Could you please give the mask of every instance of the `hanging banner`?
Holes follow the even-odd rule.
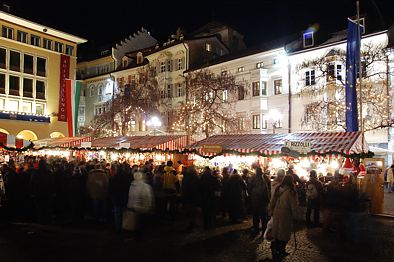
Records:
[[[69,78],[70,66],[70,57],[65,55],[61,55],[60,64],[60,78],[59,99],[58,121],[68,122],[67,121],[67,107],[66,102],[67,104],[66,91],[66,79]]]

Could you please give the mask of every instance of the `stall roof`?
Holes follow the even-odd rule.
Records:
[[[366,142],[362,143],[363,138],[360,132],[309,132],[307,133],[269,134],[248,134],[226,135],[216,135],[200,141],[190,146],[189,149],[196,150],[202,155],[213,155],[203,151],[203,147],[206,146],[215,145],[220,146],[222,150],[234,151],[242,153],[246,153],[257,152],[263,155],[276,155],[281,153],[281,149],[284,145],[285,141],[296,141],[311,142],[311,151],[314,151],[320,154],[331,153],[335,152],[349,155],[352,154],[359,154],[363,152],[368,152],[368,147]]]
[[[60,147],[74,147],[81,146],[82,141],[83,142],[89,142],[92,140],[91,137],[63,137],[59,138],[49,138],[38,140],[33,143],[35,144],[34,148],[37,149],[45,147],[53,147],[51,148]]]
[[[1,147],[5,147],[21,149],[28,147],[29,145],[30,147],[31,141],[23,139],[16,138],[16,136],[0,132],[0,144],[3,146],[0,146],[1,149]]]
[[[131,136],[113,137],[109,137],[96,139],[92,141],[92,147],[101,148],[118,148],[122,147],[121,143],[130,143],[130,148],[135,149],[150,149],[154,148],[164,150],[179,150],[183,149],[187,147],[188,140],[186,135],[170,135],[166,136]]]

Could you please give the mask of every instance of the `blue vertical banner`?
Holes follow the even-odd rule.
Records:
[[[358,121],[357,94],[357,74],[359,65],[360,57],[360,38],[362,38],[358,36],[358,24],[354,21],[348,19],[347,47],[346,54],[346,83],[345,87],[346,101],[346,131],[351,132],[359,130]],[[364,28],[360,27],[360,36],[362,33]]]

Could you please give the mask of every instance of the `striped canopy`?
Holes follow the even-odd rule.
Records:
[[[246,153],[257,152],[263,155],[276,155],[281,153],[281,149],[284,145],[285,141],[294,141],[311,142],[311,151],[314,151],[320,154],[333,153],[348,154],[346,155],[357,154],[364,152],[368,152],[368,147],[365,141],[362,143],[362,137],[361,132],[313,132],[309,133],[299,133],[277,134],[250,134],[228,135],[216,135],[200,141],[190,146],[189,149],[197,150],[202,155],[216,155],[211,153],[207,154],[202,149],[204,145],[220,145],[223,151],[227,150],[242,153]]]
[[[186,135],[170,135],[168,136],[131,136],[113,137],[109,137],[96,139],[92,141],[92,147],[101,148],[119,148],[122,146],[121,143],[130,143],[130,149],[152,149],[154,148],[164,150],[181,150],[187,147],[188,140]]]
[[[61,147],[65,148],[68,147],[76,147],[81,146],[82,141],[83,142],[91,142],[91,137],[63,137],[59,138],[48,138],[35,141],[35,145],[34,148],[37,149],[44,147],[54,147],[52,148]]]
[[[21,149],[28,147],[31,143],[32,142],[27,140],[16,138],[16,136],[0,132],[0,144],[1,144],[6,147]]]

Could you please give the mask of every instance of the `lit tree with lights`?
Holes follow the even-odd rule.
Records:
[[[186,101],[177,111],[175,115],[176,120],[173,125],[174,131],[183,131],[190,135],[198,134],[202,133],[207,137],[215,133],[238,133],[241,129],[239,121],[234,112],[234,108],[235,102],[245,96],[244,81],[237,81],[234,76],[228,73],[215,74],[206,69],[201,70],[189,73],[186,77]]]
[[[149,66],[145,66],[140,68],[134,79],[130,84],[118,83],[118,92],[114,95],[113,99],[109,100],[105,105],[106,110],[101,114],[94,117],[92,125],[93,136],[106,136],[127,135],[130,130],[132,121],[136,121],[142,119],[148,115],[157,113],[160,103],[160,91],[158,87],[155,70]]]
[[[304,73],[303,81],[304,85],[299,94],[301,97],[309,97],[309,103],[305,105],[304,112],[302,118],[302,126],[318,131],[346,129],[345,84],[345,76],[346,52],[339,49],[333,49],[325,56],[316,58],[304,62],[297,67],[298,72],[302,72],[306,69],[313,69],[315,73]],[[391,116],[392,105],[391,104],[391,93],[388,86],[388,59],[384,47],[371,42],[364,45],[361,51],[362,71],[362,86],[363,108],[364,130],[366,131],[393,126],[394,120]],[[357,93],[360,94],[360,86],[358,83],[357,88]],[[344,74],[338,74],[339,69]],[[358,105],[358,112],[360,112],[360,105]],[[340,64],[340,68],[335,66]]]

